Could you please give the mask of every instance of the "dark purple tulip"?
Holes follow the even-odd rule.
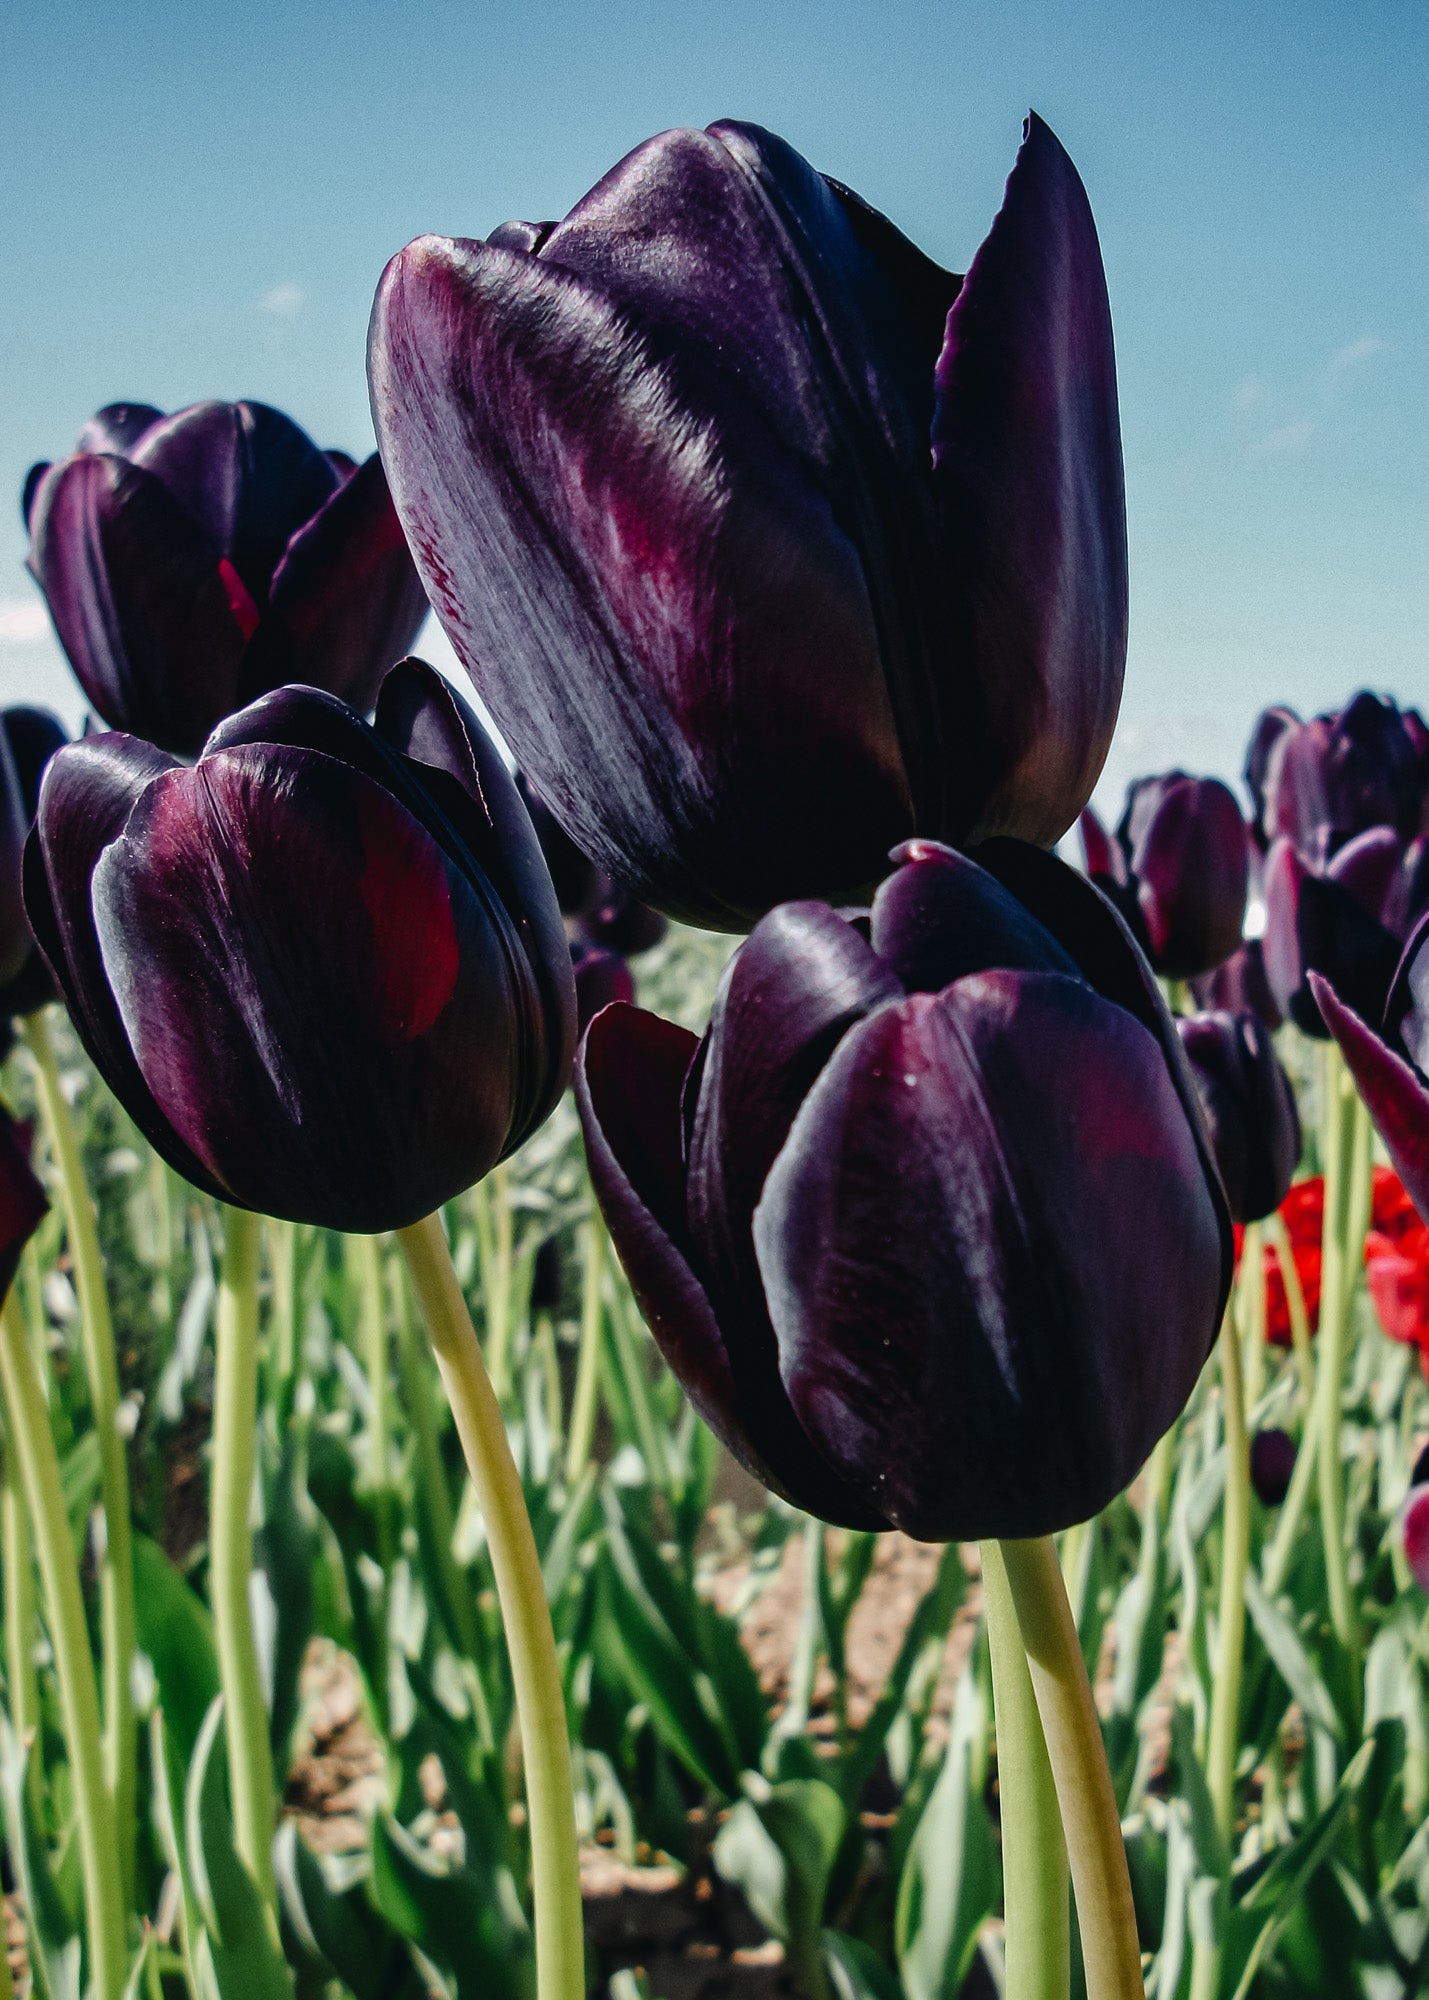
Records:
[[[99,734],[65,748],[50,762],[25,863],[29,915],[88,1051],[132,1117],[165,1158],[197,1184],[230,1203],[351,1232],[386,1230],[414,1221],[480,1177],[545,1119],[568,1079],[574,1038],[574,991],[568,946],[540,849],[508,773],[474,716],[433,669],[409,659],[387,674],[372,725],[335,698],[308,688],[282,688],[225,721],[190,768],[135,737]]]
[[[1293,1439],[1282,1428],[1270,1427],[1257,1432],[1251,1442],[1249,1453],[1251,1485],[1264,1506],[1278,1506],[1284,1501],[1292,1478],[1297,1453]]]
[[[1279,1009],[1307,1034],[1323,1039],[1329,1033],[1307,981],[1312,970],[1326,977],[1344,1002],[1367,1020],[1380,1020],[1403,944],[1401,927],[1417,913],[1406,910],[1410,895],[1423,893],[1419,867],[1392,827],[1367,829],[1341,846],[1324,867],[1313,866],[1287,837],[1277,838],[1267,854],[1264,881],[1266,924],[1263,946],[1266,975]]]
[[[1268,746],[1261,780],[1262,818],[1267,838],[1288,837],[1310,858],[1325,859],[1353,836],[1379,824],[1390,826],[1407,840],[1426,830],[1424,818],[1428,796],[1424,722],[1414,711],[1402,712],[1393,701],[1361,690],[1341,712],[1284,727]]]
[[[618,1002],[632,1003],[635,997],[635,984],[627,961],[617,952],[586,944],[576,943],[571,946],[575,986],[578,1034],[583,1034],[592,1019],[606,1006]]]
[[[1125,1485],[1185,1401],[1213,1340],[1230,1278],[1230,1224],[1178,1040],[1149,972],[1112,908],[1080,876],[1040,849],[997,840],[970,859],[928,842],[909,843],[860,923],[812,901],[780,906],[757,926],[726,971],[704,1040],[634,1007],[608,1007],[586,1032],[576,1082],[593,1181],[620,1255],[661,1348],[705,1419],[754,1473],[810,1511],[846,1525],[902,1528],[922,1539],[1039,1535],[1092,1514]]]
[[[530,1306],[532,1313],[555,1313],[561,1303],[564,1283],[564,1261],[560,1238],[553,1234],[543,1239],[536,1251],[533,1261]]]
[[[1216,969],[1190,982],[1191,995],[1198,1009],[1227,1011],[1231,1013],[1251,1012],[1273,1032],[1281,1026],[1284,1018],[1277,1005],[1266,974],[1262,941],[1258,938],[1243,940],[1239,948]]]
[[[997,219],[963,279],[936,266],[879,214],[766,131],[740,123],[663,133],[628,156],[557,225],[505,224],[487,242],[421,237],[389,264],[375,301],[368,357],[374,416],[392,491],[436,611],[517,757],[579,847],[641,899],[685,920],[739,930],[794,895],[857,901],[881,875],[889,845],[913,832],[961,844],[1004,833],[1051,845],[1076,818],[1101,770],[1120,702],[1128,614],[1124,499],[1110,315],[1096,231],[1081,180],[1051,130],[1032,116]]]
[[[579,916],[591,910],[599,898],[605,878],[569,837],[522,772],[517,771],[516,778],[517,787],[529,814],[549,870],[562,914],[569,917]]]
[[[1176,1023],[1196,1084],[1232,1218],[1239,1223],[1261,1220],[1278,1208],[1289,1189],[1300,1156],[1301,1133],[1293,1086],[1276,1056],[1271,1033],[1253,1012],[1234,1013],[1215,1011],[1179,1018]]]
[[[21,883],[23,846],[35,817],[42,774],[51,756],[67,741],[61,723],[48,711],[22,706],[0,710],[0,812],[4,816],[0,840],[4,873],[0,891],[0,1036],[8,1032],[4,1024],[18,1016],[27,1015],[58,996],[42,955],[36,947],[24,909]]]
[[[1279,705],[1263,710],[1253,727],[1243,770],[1244,780],[1255,807],[1251,830],[1255,844],[1263,850],[1269,844],[1270,836],[1266,826],[1266,777],[1275,748],[1286,732],[1301,727],[1300,718],[1294,710]]]
[[[1182,979],[1206,973],[1231,956],[1240,943],[1248,891],[1249,857],[1247,833],[1235,797],[1220,780],[1191,778],[1180,771],[1134,782],[1116,835],[1125,860],[1125,878],[1138,903],[1149,956],[1154,968],[1168,978]]]
[[[4,1300],[13,1284],[25,1243],[37,1229],[49,1206],[42,1188],[30,1165],[30,1127],[16,1122],[5,1107],[0,1104],[0,1303]]]
[[[1327,978],[1312,970],[1308,981],[1325,1023],[1340,1047],[1362,1097],[1384,1141],[1393,1164],[1421,1217],[1429,1223],[1429,915],[1427,911],[1408,941],[1394,977],[1379,1029],[1371,1025],[1377,1016],[1366,1016]]]
[[[660,944],[667,934],[668,923],[663,914],[644,903],[603,874],[598,877],[597,893],[593,905],[579,918],[575,928],[579,937],[595,948],[612,950],[626,957],[638,956]]]
[[[428,609],[376,455],[348,474],[336,455],[323,452],[288,417],[259,403],[206,402],[167,417],[144,405],[112,405],[87,423],[74,453],[26,484],[26,516],[31,535],[30,567],[45,595],[58,636],[91,705],[104,720],[181,755],[193,755],[223,717],[285,682],[303,681],[368,710],[385,670],[411,643]]]

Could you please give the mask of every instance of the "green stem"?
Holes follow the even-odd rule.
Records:
[[[991,1652],[1004,1887],[1005,1953],[1004,2000],[1066,2000],[1070,1987],[1070,1931],[1068,1859],[1054,1780],[1002,1552],[995,1540],[980,1543],[984,1610]]]
[[[594,1214],[584,1228],[583,1298],[578,1367],[571,1414],[566,1469],[568,1486],[574,1487],[582,1476],[591,1455],[596,1417],[603,1313],[603,1287],[606,1237],[602,1221]]]
[[[99,1703],[78,1572],[58,1461],[39,1378],[29,1349],[24,1321],[12,1294],[0,1315],[0,1374],[8,1433],[18,1454],[44,1589],[77,1820],[91,1981],[95,2000],[120,2000],[126,1976],[125,1906],[117,1853],[115,1810],[104,1772]]]
[[[15,1439],[8,1436],[5,1448],[3,1506],[3,1556],[6,1680],[11,1725],[19,1742],[26,1748],[26,1791],[38,1818],[43,1789],[43,1769],[39,1734],[40,1716],[39,1684],[35,1664],[36,1610],[34,1589],[33,1536]],[[17,1303],[13,1309],[25,1324]]]
[[[440,1215],[433,1215],[398,1232],[453,1412],[483,1519],[505,1626],[524,1755],[531,1850],[538,2000],[583,2000],[585,1992],[584,1936],[569,1750],[562,1681],[538,1553],[500,1411],[451,1261]]]
[[[45,1009],[24,1018],[21,1029],[36,1066],[39,1100],[61,1181],[63,1207],[80,1311],[81,1331],[99,1460],[104,1539],[99,1571],[105,1727],[103,1764],[114,1807],[117,1848],[126,1903],[133,1895],[137,1820],[137,1744],[131,1678],[136,1647],[129,1490],[124,1443],[118,1425],[119,1388],[116,1351],[93,1201],[86,1181],[77,1133],[61,1084]]]
[[[478,1658],[479,1628],[469,1582],[453,1551],[455,1520],[451,1494],[443,1464],[435,1412],[432,1405],[426,1354],[409,1304],[408,1289],[400,1262],[393,1265],[397,1293],[398,1361],[405,1411],[412,1434],[416,1473],[422,1492],[459,1646],[468,1661]]]
[[[360,1290],[359,1325],[370,1398],[367,1476],[377,1520],[379,1558],[384,1574],[390,1576],[395,1559],[397,1541],[391,1485],[389,1399],[389,1344],[379,1238],[370,1234],[349,1238],[357,1269]]]
[[[1254,1408],[1263,1393],[1266,1369],[1266,1348],[1263,1310],[1257,1312],[1257,1301],[1263,1309],[1266,1285],[1262,1222],[1254,1221],[1246,1226],[1239,1280],[1232,1293],[1232,1315],[1242,1339],[1242,1401],[1246,1413]]]
[[[1325,1237],[1318,1390],[1315,1427],[1321,1522],[1331,1623],[1338,1641],[1353,1658],[1358,1658],[1360,1641],[1357,1609],[1349,1585],[1345,1525],[1344,1472],[1340,1448],[1343,1390],[1350,1302],[1368,1206],[1370,1165],[1369,1125],[1334,1043],[1326,1065],[1335,1109],[1330,1119],[1325,1196]]]
[[[272,1336],[271,1373],[280,1410],[285,1411],[290,1403],[292,1386],[297,1366],[298,1342],[296,1225],[288,1221],[268,1217],[265,1221],[272,1292],[271,1317]]]
[[[1275,1251],[1285,1289],[1294,1361],[1307,1417],[1314,1404],[1315,1372],[1307,1307],[1289,1236],[1282,1216],[1277,1210],[1264,1222],[1265,1235]],[[1264,1310],[1264,1294],[1262,1289],[1260,1304],[1262,1319]],[[1251,1339],[1256,1338],[1252,1327]],[[1263,1344],[1263,1326],[1260,1335]]]
[[[218,1298],[210,1511],[209,1582],[225,1714],[228,1769],[236,1848],[268,1902],[277,1909],[271,1849],[274,1835],[274,1781],[267,1716],[252,1625],[249,1590],[253,1559],[250,1514],[255,1471],[258,1355],[257,1351],[260,1218],[247,1210],[223,1208],[224,1246]]]
[[[1087,2000],[1144,2000],[1139,1940],[1118,1811],[1089,1680],[1053,1544],[1046,1538],[1002,1541],[1001,1550],[1018,1619],[1059,1802],[1078,1913]]]

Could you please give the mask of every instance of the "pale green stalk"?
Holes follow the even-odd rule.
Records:
[[[391,1484],[391,1458],[388,1331],[379,1239],[371,1234],[349,1238],[359,1286],[359,1329],[370,1399],[367,1423],[367,1479],[377,1521],[379,1559],[385,1576],[390,1574],[397,1553]]]
[[[1328,1066],[1330,1087],[1339,1102],[1330,1130],[1332,1150],[1327,1156],[1325,1232],[1316,1431],[1321,1522],[1331,1622],[1339,1643],[1356,1659],[1360,1648],[1358,1612],[1349,1584],[1345,1526],[1345,1484],[1340,1446],[1341,1410],[1350,1306],[1368,1213],[1370,1180],[1370,1126],[1336,1046],[1331,1042]]]
[[[1070,1987],[1070,1920],[1068,1860],[1056,1790],[1008,1576],[999,1543],[980,1543],[984,1612],[991,1653],[1004,1891],[1005,1977],[1002,2000],[1066,2000]]]
[[[7,1433],[17,1451],[43,1586],[74,1800],[85,1907],[86,1939],[94,2000],[120,2000],[126,1976],[125,1906],[112,1795],[105,1776],[98,1695],[78,1572],[59,1467],[45,1403],[22,1316],[12,1292],[0,1313],[0,1385],[3,1389]]]
[[[583,1474],[591,1454],[596,1416],[601,1358],[606,1234],[600,1216],[593,1214],[584,1227],[583,1299],[578,1362],[569,1432],[566,1471],[568,1485],[574,1488]]]
[[[45,1009],[24,1018],[21,1029],[35,1064],[40,1105],[60,1178],[63,1207],[80,1311],[81,1333],[99,1460],[103,1542],[99,1563],[101,1640],[105,1724],[104,1767],[114,1808],[117,1848],[126,1901],[133,1895],[137,1818],[137,1743],[131,1684],[136,1645],[129,1490],[124,1442],[118,1424],[119,1391],[117,1357],[93,1201],[86,1181],[78,1137],[60,1079]]]
[[[500,1411],[450,1258],[439,1213],[402,1230],[399,1236],[453,1412],[485,1527],[508,1644],[524,1758],[531,1853],[538,2000],[585,2000],[584,1932],[564,1692],[538,1552]]]
[[[1088,2000],[1144,2000],[1140,1950],[1128,1868],[1115,1797],[1084,1659],[1052,1542],[1047,1538],[1002,1541],[1001,1549],[1026,1654],[1061,1813],[1076,1902]]]
[[[260,1218],[247,1210],[223,1209],[224,1247],[218,1297],[210,1510],[209,1583],[224,1708],[230,1795],[237,1851],[272,1908],[277,1908],[271,1849],[275,1830],[274,1781],[267,1714],[251,1617],[250,1578],[253,1564],[250,1516],[255,1473],[258,1357],[257,1349]]]
[[[34,1587],[33,1538],[16,1441],[7,1437],[4,1456],[3,1541],[6,1683],[11,1726],[19,1742],[27,1747],[26,1790],[38,1813],[42,1790],[42,1758],[39,1740],[40,1699],[35,1660],[36,1614]],[[24,1320],[17,1303],[12,1309]]]
[[[1277,1209],[1263,1224],[1267,1238],[1274,1249],[1280,1268],[1285,1289],[1294,1361],[1307,1421],[1309,1412],[1313,1408],[1315,1389],[1315,1368],[1308,1314],[1298,1270],[1283,1217]],[[1260,1306],[1263,1320],[1264,1296],[1262,1291]],[[1261,1337],[1263,1345],[1264,1333],[1262,1324]]]
[[[455,1516],[444,1466],[428,1377],[427,1358],[410,1306],[408,1287],[401,1263],[393,1263],[398,1333],[398,1363],[405,1411],[412,1435],[416,1475],[421,1488],[460,1647],[468,1661],[477,1658],[479,1635],[476,1612],[467,1575],[457,1561],[453,1550]]]

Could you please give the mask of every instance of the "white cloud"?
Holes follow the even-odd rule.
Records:
[[[1335,374],[1361,364],[1383,351],[1387,343],[1380,337],[1373,334],[1364,334],[1336,350],[1330,359],[1329,368]]]
[[[1315,431],[1315,423],[1308,419],[1300,419],[1285,424],[1266,435],[1250,447],[1248,455],[1253,459],[1261,459],[1283,455],[1301,450],[1308,444]]]
[[[281,317],[289,317],[297,313],[306,302],[306,293],[303,287],[295,281],[289,280],[278,284],[266,291],[258,301],[260,310]]]
[[[16,599],[0,599],[0,646],[31,646],[41,642],[50,635],[50,622],[45,606],[37,599],[20,598]]]

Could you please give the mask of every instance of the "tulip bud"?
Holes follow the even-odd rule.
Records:
[[[71,457],[33,472],[24,492],[31,569],[47,601],[61,643],[92,707],[104,720],[182,755],[194,754],[222,718],[266,691],[299,679],[368,709],[385,669],[409,646],[428,610],[376,456],[347,473],[342,455],[322,452],[289,418],[261,404],[206,402],[167,417],[145,404],[112,405],[88,422]]]
[[[1301,1151],[1301,1133],[1293,1086],[1276,1055],[1270,1033],[1254,1015],[1213,1012],[1178,1018],[1176,1025],[1188,1057],[1233,1219],[1241,1223],[1263,1219],[1279,1206],[1289,1189]]]
[[[472,713],[432,668],[406,660],[385,678],[373,726],[336,699],[309,688],[284,688],[235,715],[214,732],[192,769],[131,736],[94,736],[58,752],[47,771],[26,860],[26,902],[36,934],[90,1055],[143,1132],[178,1171],[226,1202],[350,1232],[404,1227],[476,1180],[542,1122],[566,1084],[574,1035],[574,993],[568,947],[539,845],[509,775]]]
[[[704,1041],[633,1007],[607,1007],[585,1034],[576,1087],[595,1189],[649,1325],[697,1407],[749,1469],[810,1511],[853,1526],[899,1526],[923,1540],[1040,1535],[1090,1515],[1125,1485],[1184,1403],[1214,1339],[1230,1278],[1230,1226],[1178,1041],[1149,972],[1110,905],[1076,873],[1037,849],[999,840],[971,859],[924,841],[900,849],[864,927],[815,902],[787,904],[764,918],[729,964]]]
[[[618,886],[607,876],[600,876],[594,905],[581,916],[576,927],[579,937],[597,949],[609,950],[626,957],[638,956],[656,947],[666,936],[669,924],[663,915]]]
[[[536,1252],[533,1263],[530,1305],[533,1313],[554,1313],[559,1306],[563,1295],[564,1275],[564,1262],[560,1238],[553,1234],[543,1239]]]
[[[1280,1506],[1288,1491],[1297,1455],[1293,1439],[1282,1428],[1270,1427],[1257,1432],[1250,1445],[1250,1475],[1253,1489],[1264,1506]]]
[[[1252,1012],[1272,1033],[1282,1025],[1283,1017],[1272,993],[1266,973],[1261,938],[1244,939],[1235,952],[1218,967],[1190,982],[1190,989],[1197,1008],[1205,1011]]]
[[[1205,973],[1231,956],[1240,943],[1247,899],[1249,862],[1246,830],[1235,797],[1219,779],[1195,779],[1176,772],[1137,781],[1131,786],[1117,836],[1125,859],[1126,877],[1139,905],[1147,948],[1153,967],[1168,978],[1186,978]]]
[[[619,953],[587,945],[573,944],[571,948],[576,996],[578,1034],[583,1034],[592,1019],[606,1006],[618,1001],[629,1003],[635,999],[635,984],[628,965]]]
[[[1429,1592],[1429,1484],[1416,1483],[1411,1487],[1401,1510],[1399,1523],[1402,1545],[1409,1569],[1422,1590]]]
[[[23,846],[34,820],[42,775],[51,756],[66,740],[62,726],[49,711],[17,706],[0,711],[0,850],[4,855],[5,885],[0,897],[0,964],[5,970],[0,985],[0,1033],[14,1017],[29,1014],[56,997],[55,987],[35,942],[24,910],[21,883]]]
[[[1095,225],[1077,172],[1048,127],[1033,116],[991,231],[962,278],[933,264],[877,212],[763,129],[730,123],[660,134],[625,159],[557,225],[506,224],[486,242],[420,237],[388,265],[374,305],[368,357],[374,417],[395,501],[440,618],[514,753],[577,846],[644,902],[690,921],[738,931],[790,896],[863,900],[893,842],[916,832],[963,845],[997,833],[1053,844],[1090,797],[1115,725],[1125,662],[1127,595],[1124,495],[1110,315]]]
[[[1393,701],[1361,690],[1339,714],[1317,716],[1304,724],[1292,720],[1275,734],[1266,751],[1259,796],[1263,800],[1262,819],[1268,839],[1285,836],[1304,852],[1327,857],[1356,834],[1375,825],[1389,825],[1408,840],[1423,830],[1426,799],[1425,726],[1415,711],[1401,712]]]

